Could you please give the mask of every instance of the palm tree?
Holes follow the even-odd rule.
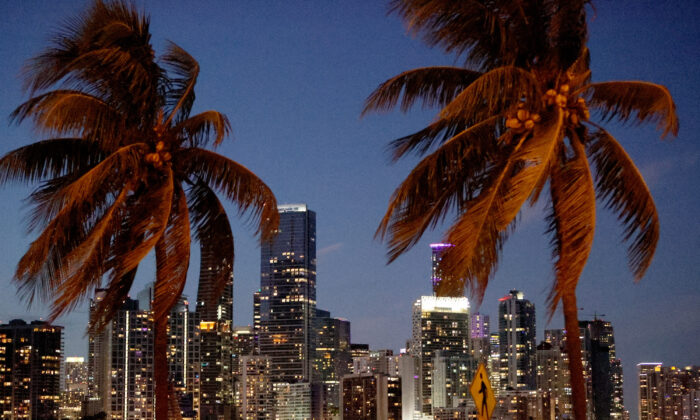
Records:
[[[587,47],[586,1],[558,0],[522,1],[500,0],[393,0],[391,9],[405,20],[411,32],[422,35],[427,43],[464,57],[465,67],[428,67],[407,71],[384,82],[368,98],[363,113],[389,110],[399,105],[403,112],[417,103],[441,108],[434,121],[425,129],[393,141],[389,146],[395,161],[412,153],[426,155],[394,192],[376,235],[388,242],[390,263],[416,243],[428,228],[434,228],[451,214],[456,216],[443,241],[454,245],[445,251],[440,265],[446,280],[441,281],[439,293],[446,295],[462,294],[467,287],[480,303],[496,267],[502,246],[517,224],[517,216],[527,200],[534,205],[549,186],[548,224],[553,252],[555,278],[548,298],[549,316],[563,303],[575,414],[578,420],[586,418],[586,399],[583,379],[575,289],[593,244],[596,193],[619,218],[625,229],[624,238],[629,244],[629,265],[637,280],[642,277],[652,261],[659,233],[658,216],[650,192],[637,168],[617,140],[598,123],[616,119],[626,122],[655,122],[665,135],[678,133],[675,105],[667,89],[657,84],[635,81],[592,83]],[[589,109],[596,111],[596,123],[591,117]]]
[[[226,213],[215,192],[236,203],[240,212],[248,214],[262,241],[269,239],[278,224],[275,195],[259,178],[243,166],[205,148],[208,144],[219,145],[231,129],[226,116],[213,110],[191,115],[199,66],[196,60],[174,43],[169,43],[164,54],[157,60],[150,43],[149,18],[140,15],[131,4],[97,1],[83,14],[65,23],[49,48],[28,62],[22,73],[30,98],[13,112],[12,119],[18,123],[28,119],[48,138],[10,152],[0,159],[0,184],[12,181],[41,184],[28,198],[33,206],[29,228],[39,234],[18,264],[14,280],[30,303],[37,297],[51,302],[52,320],[84,301],[99,286],[108,290],[97,306],[91,329],[98,332],[108,323],[127,296],[140,261],[155,249],[156,279],[152,309],[155,323],[155,368],[157,419],[168,419],[168,380],[166,355],[168,314],[184,289],[189,263],[192,230],[202,249],[225,267],[218,274],[209,301],[215,302],[232,274],[233,238]]]

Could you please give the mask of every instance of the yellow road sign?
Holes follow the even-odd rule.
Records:
[[[488,373],[482,362],[480,363],[474,376],[470,389],[471,394],[475,402],[478,418],[478,420],[490,420],[495,406],[496,402],[488,377]]]

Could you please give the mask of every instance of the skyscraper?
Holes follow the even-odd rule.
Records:
[[[582,333],[582,356],[590,374],[590,385],[591,403],[595,418],[599,420],[622,420],[624,408],[623,403],[623,375],[621,362],[616,355],[613,327],[610,322],[595,318],[593,321],[580,321],[579,326]]]
[[[194,417],[200,410],[200,401],[201,355],[200,346],[201,342],[200,323],[197,314],[190,311],[188,299],[184,295],[178,304],[172,309],[168,323],[168,360],[169,376],[182,413],[184,417]]]
[[[340,410],[339,399],[340,378],[349,373],[349,365],[352,359],[350,353],[350,322],[343,319],[331,317],[330,312],[316,309],[315,328],[316,340],[314,366],[314,381],[320,382],[323,395],[323,408],[324,418],[330,418]]]
[[[62,327],[54,326],[42,321],[33,321],[29,324],[22,320],[16,319],[0,326],[0,419],[25,419],[58,418],[60,398],[60,375],[62,355]]]
[[[470,330],[470,348],[472,356],[479,362],[486,364],[490,355],[490,320],[489,316],[477,312],[471,315],[470,320],[471,327]]]
[[[565,350],[559,342],[544,341],[537,346],[536,354],[537,364],[537,388],[542,406],[542,418],[545,420],[554,420],[572,416],[570,376],[568,370],[568,356]]]
[[[279,227],[273,239],[261,247],[260,333],[260,353],[271,358],[271,373],[275,381],[292,383],[302,381],[306,382],[311,381],[314,343],[313,329],[316,306],[316,215],[303,204],[279,205],[280,219]]]
[[[89,365],[103,370],[95,373],[100,383],[98,390],[103,409],[109,418],[118,418],[126,420],[134,420],[154,417],[153,342],[153,320],[151,312],[139,310],[138,301],[127,298],[120,309],[115,315],[98,339],[100,351],[90,353]],[[97,294],[104,294],[101,289]]]
[[[501,378],[500,385],[502,389],[525,390],[536,390],[536,349],[535,308],[534,304],[525,299],[522,292],[512,289],[509,294],[499,300],[499,326],[500,374]]]
[[[466,297],[447,297],[423,296],[413,305],[413,333],[410,354],[420,359],[420,389],[416,390],[421,396],[421,407],[415,407],[428,415],[432,415],[434,360],[439,350],[443,357],[452,357],[461,358],[469,356],[469,303]]]
[[[87,394],[88,378],[88,367],[84,357],[66,357],[64,360],[64,383],[62,393],[60,413],[61,412],[60,418],[77,419],[81,417],[82,404]]]
[[[641,363],[637,365],[639,377],[639,420],[698,420],[700,416],[699,400],[700,392],[700,366],[689,366],[682,368],[671,366],[665,367],[660,363]]]
[[[450,244],[440,243],[434,243],[430,245],[432,251],[431,260],[431,283],[432,287],[433,295],[437,296],[439,284],[443,278],[443,274],[441,269],[440,264],[442,257],[442,253],[448,248],[454,246]]]

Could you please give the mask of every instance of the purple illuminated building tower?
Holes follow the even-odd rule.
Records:
[[[434,243],[430,245],[432,252],[432,270],[431,281],[433,293],[434,296],[437,296],[438,286],[443,277],[440,267],[440,262],[442,258],[442,254],[445,250],[445,249],[453,246],[452,244],[440,243]]]

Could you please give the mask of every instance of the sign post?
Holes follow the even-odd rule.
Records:
[[[488,373],[482,362],[480,363],[474,376],[473,381],[470,387],[470,392],[475,402],[477,412],[478,420],[490,420],[494,410],[496,402],[488,377]]]

